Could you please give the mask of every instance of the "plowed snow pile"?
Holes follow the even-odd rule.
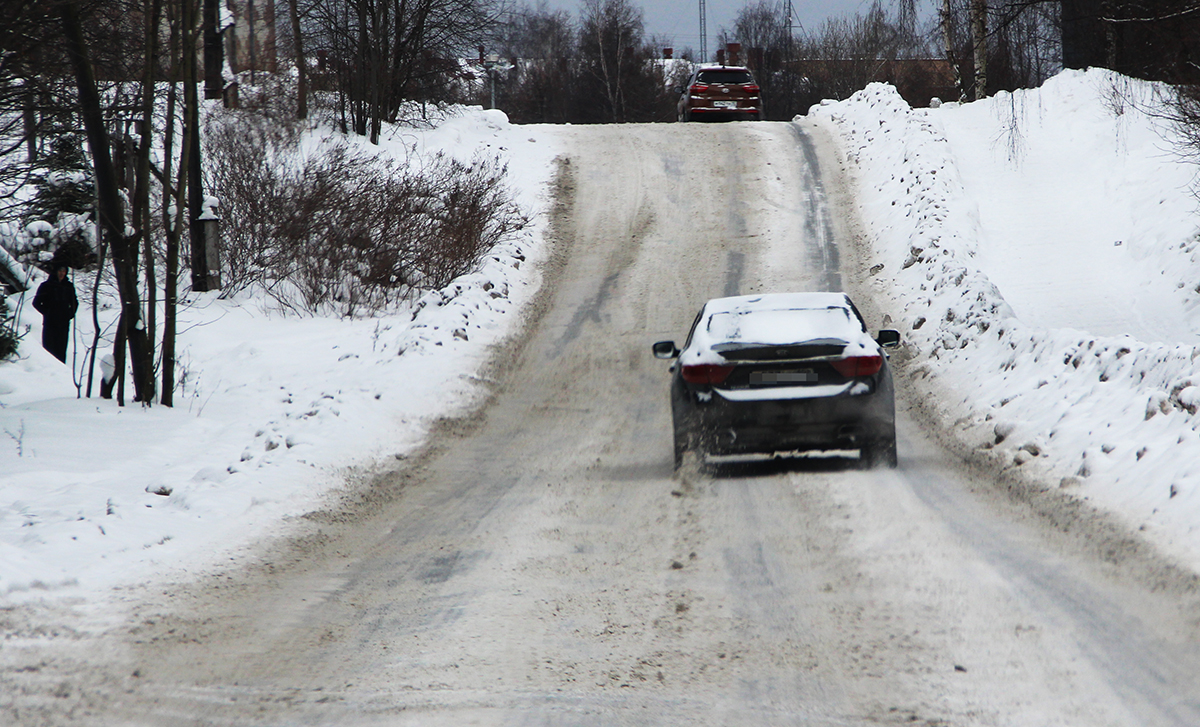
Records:
[[[943,399],[938,411],[968,444],[993,449],[1005,459],[1124,517],[1194,565],[1200,565],[1200,348],[1200,276],[1195,199],[1190,188],[1197,170],[1173,151],[1174,130],[1153,111],[1160,95],[1155,86],[1096,70],[1063,72],[1038,89],[934,109],[911,109],[889,85],[874,84],[846,101],[814,106],[813,115],[833,123],[858,187],[862,215],[877,263],[872,281],[915,357],[906,370],[919,386]]]

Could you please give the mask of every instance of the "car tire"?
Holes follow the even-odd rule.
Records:
[[[898,466],[898,457],[895,436],[892,436],[865,442],[860,451],[860,458],[864,467],[869,469],[884,468],[893,469]]]

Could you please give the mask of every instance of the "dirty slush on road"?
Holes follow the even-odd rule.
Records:
[[[929,408],[901,411],[901,469],[862,472],[850,460],[812,459],[672,472],[666,364],[650,357],[650,341],[682,337],[703,301],[721,295],[863,286],[852,206],[829,139],[818,126],[762,123],[712,126],[657,125],[561,129],[573,153],[560,161],[550,263],[524,332],[495,354],[485,401],[474,415],[439,425],[421,456],[357,474],[329,507],[287,524],[285,535],[233,555],[228,565],[188,582],[154,584],[114,594],[115,610],[67,604],[6,611],[0,715],[18,725],[537,724],[861,725],[1196,724],[1196,610],[1177,590],[1151,597],[1132,579],[1106,569],[1005,496],[986,470],[970,471],[922,432]],[[868,323],[877,328],[883,316],[867,302]]]

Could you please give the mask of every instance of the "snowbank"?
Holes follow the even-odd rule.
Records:
[[[1154,87],[1101,71],[1067,72],[1036,89],[965,105],[949,104],[939,109],[911,109],[890,86],[874,84],[846,101],[815,106],[811,114],[832,123],[839,135],[845,159],[857,177],[862,216],[878,261],[871,280],[914,357],[905,370],[914,383],[940,400],[939,410],[960,438],[1117,513],[1196,566],[1200,566],[1200,380],[1196,283],[1200,280],[1193,198],[1187,185],[1196,172],[1170,153],[1171,130],[1153,116],[1114,101],[1114,90],[1152,104]]]
[[[492,250],[475,271],[389,315],[366,319],[282,317],[264,296],[219,301],[214,294],[191,295],[180,311],[179,382],[175,408],[118,407],[109,400],[78,398],[72,371],[40,349],[40,316],[28,306],[33,294],[9,299],[24,306],[21,322],[34,324],[22,345],[20,361],[0,364],[0,594],[14,598],[51,589],[67,594],[143,579],[162,569],[199,567],[223,551],[262,535],[284,518],[311,510],[331,491],[343,485],[348,467],[369,466],[416,449],[434,420],[472,405],[480,395],[478,372],[493,345],[517,329],[521,308],[537,290],[548,183],[557,151],[549,134],[510,125],[502,113],[466,108],[434,129],[393,128],[381,147],[400,158],[441,151],[469,161],[478,153],[497,154],[508,163],[512,188],[533,223]],[[83,362],[69,357],[78,373]]]

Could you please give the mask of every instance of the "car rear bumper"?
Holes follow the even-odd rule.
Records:
[[[867,442],[893,438],[895,431],[894,396],[889,377],[881,377],[878,387],[873,393],[855,395],[844,393],[835,396],[797,399],[746,401],[731,401],[716,394],[698,397],[685,387],[677,392],[675,410],[678,424],[682,424],[694,442],[710,454],[737,454],[828,449],[857,449]]]
[[[755,108],[726,108],[704,107],[693,107],[688,110],[692,118],[718,121],[719,120],[757,119],[761,118],[761,109]]]

